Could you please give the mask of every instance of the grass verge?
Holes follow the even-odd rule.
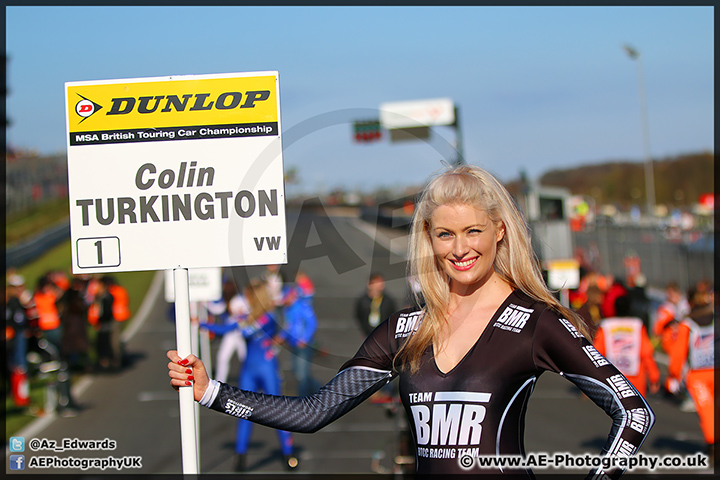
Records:
[[[69,203],[67,198],[49,201],[17,214],[11,215],[6,218],[6,247],[30,237],[46,228],[69,218]]]

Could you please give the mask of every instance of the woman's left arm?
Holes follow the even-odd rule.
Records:
[[[385,385],[395,377],[392,367],[392,349],[388,344],[389,328],[386,320],[365,341],[354,357],[345,363],[337,375],[314,394],[306,397],[293,397],[278,395],[271,395],[243,390],[208,378],[201,361],[193,355],[181,360],[176,351],[167,352],[171,361],[168,365],[172,386],[176,388],[193,384],[195,401],[214,410],[270,427],[294,432],[313,433],[350,411]],[[188,375],[194,375],[194,380]]]
[[[628,457],[636,454],[645,440],[655,420],[654,414],[647,402],[622,373],[595,349],[591,343],[568,321],[547,309],[539,318],[533,341],[533,354],[536,365],[540,368],[555,371],[579,387],[591,400],[605,411],[612,419],[612,426],[606,442],[601,452],[602,456]],[[626,468],[615,468],[605,469],[601,467],[590,472],[590,476],[606,475],[610,478],[619,478]]]

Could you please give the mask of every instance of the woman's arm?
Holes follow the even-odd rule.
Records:
[[[307,397],[276,396],[246,391],[211,379],[207,394],[201,398],[200,403],[214,410],[241,418],[247,419],[259,424],[292,432],[311,433],[317,431],[350,411],[394,378],[391,372],[361,367],[350,367],[341,371],[329,382],[314,394]]]
[[[204,323],[200,323],[199,326],[215,334],[220,335],[224,335],[230,332],[239,328],[239,324],[236,322],[231,322],[227,323],[220,324]]]
[[[176,351],[169,351],[167,355],[170,360],[168,366],[172,386],[176,388],[192,385],[195,400],[212,409],[260,424],[288,431],[310,433],[318,430],[345,414],[392,380],[396,374],[391,369],[393,348],[389,344],[387,320],[367,338],[355,356],[343,366],[335,377],[313,395],[306,397],[293,397],[263,394],[247,391],[209,379],[202,362],[193,355],[181,360]]]
[[[621,372],[598,352],[570,323],[547,310],[539,319],[533,342],[534,356],[536,364],[539,368],[555,371],[579,387],[586,395],[612,418],[612,425],[601,455],[627,457],[635,455],[645,440],[655,420],[652,410],[645,400]],[[618,478],[625,469],[609,469],[604,471],[602,467],[589,473],[593,475],[606,475],[610,478]]]

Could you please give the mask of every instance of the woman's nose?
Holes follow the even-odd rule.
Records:
[[[456,236],[455,241],[453,247],[453,254],[457,259],[461,259],[467,254],[469,250],[469,246],[467,240],[462,236]]]

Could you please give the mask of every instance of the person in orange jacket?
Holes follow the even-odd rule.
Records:
[[[594,345],[597,350],[619,369],[642,395],[646,395],[648,379],[650,384],[650,393],[656,393],[659,389],[660,371],[653,357],[654,349],[641,319],[630,315],[630,299],[626,296],[619,296],[615,302],[616,316],[603,319],[594,339]]]
[[[129,295],[127,290],[117,282],[115,278],[111,276],[107,276],[107,289],[113,299],[112,308],[113,317],[115,321],[111,339],[113,350],[116,356],[116,368],[122,367],[124,354],[124,346],[121,337],[121,322],[127,321],[131,316],[131,312],[129,302]]]
[[[677,336],[677,325],[689,312],[689,305],[676,282],[670,282],[666,287],[666,299],[660,306],[656,312],[655,321],[653,327],[653,332],[655,336],[659,338],[661,347],[668,355],[672,348],[672,344],[675,340]]]
[[[94,276],[89,276],[83,280],[87,281],[84,294],[86,303],[89,305],[88,312],[88,322],[91,326],[96,327],[99,316],[99,309],[98,305],[95,301],[99,289],[100,277]]]
[[[661,349],[669,355],[677,338],[679,322],[689,313],[690,309],[688,302],[676,282],[670,282],[666,287],[665,293],[666,297],[664,302],[658,308],[656,312],[654,323],[652,328],[654,336],[659,340]],[[678,396],[684,395],[684,389],[681,383],[669,376],[665,380],[665,389],[671,394]]]
[[[131,316],[129,295],[127,289],[118,283],[114,277],[108,275],[108,291],[113,297],[113,315],[116,321],[121,322],[128,320]]]
[[[689,315],[679,323],[677,338],[670,353],[670,362],[668,368],[668,375],[679,382],[683,379],[697,411],[702,432],[712,458],[714,451],[714,413],[715,408],[714,397],[714,350],[716,346],[716,338],[714,330],[714,295],[711,290],[708,295],[694,288],[689,296],[691,309]]]
[[[42,276],[37,282],[33,298],[38,318],[38,327],[43,337],[59,350],[62,334],[60,318],[56,303],[61,294],[58,287],[46,276]]]

